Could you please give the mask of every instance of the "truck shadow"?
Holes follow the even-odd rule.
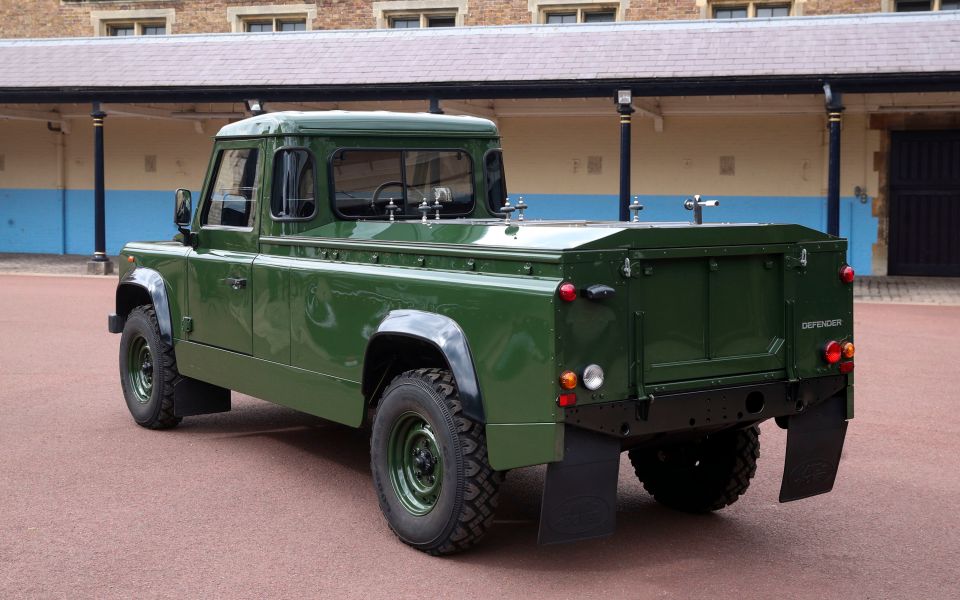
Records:
[[[200,436],[204,438],[233,443],[242,443],[250,452],[263,451],[276,455],[283,460],[304,461],[304,454],[326,462],[332,462],[346,468],[351,476],[355,473],[357,477],[369,478],[369,432],[365,429],[356,429],[288,408],[261,401],[252,401],[234,395],[234,409],[229,412],[185,419],[175,433],[186,436]],[[277,442],[291,449],[290,455],[278,454],[276,448]]]
[[[664,566],[673,563],[721,560],[724,555],[733,554],[748,560],[765,561],[791,542],[779,539],[775,530],[759,530],[753,520],[736,518],[736,508],[718,514],[690,515],[663,508],[644,492],[628,467],[622,465],[618,498],[617,531],[612,537],[557,546],[539,546],[536,542],[545,466],[511,470],[501,488],[500,503],[494,525],[480,545],[466,553],[442,559],[470,564],[483,564],[507,570],[582,572],[594,571],[611,572],[644,564]],[[270,453],[280,461],[313,462],[318,469],[318,486],[330,481],[324,463],[341,479],[342,489],[362,489],[370,484],[368,431],[345,426],[269,403],[240,400],[232,412],[185,420],[183,427],[174,431],[179,435],[194,436],[241,445],[251,453]],[[376,510],[375,498],[371,489],[370,508]],[[384,525],[383,536],[391,535]]]

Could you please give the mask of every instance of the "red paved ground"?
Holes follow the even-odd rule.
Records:
[[[960,387],[960,307],[858,305],[857,419],[851,425],[839,480],[833,494],[784,505],[776,503],[785,435],[772,424],[764,424],[762,456],[754,486],[738,504],[716,515],[696,517],[663,510],[644,494],[625,464],[621,470],[619,532],[606,540],[556,547],[536,547],[535,537],[542,469],[512,471],[503,492],[499,522],[480,549],[454,558],[429,558],[398,543],[381,520],[370,482],[365,434],[245,397],[236,398],[233,413],[188,419],[172,432],[151,432],[135,426],[126,412],[117,379],[117,337],[105,332],[105,316],[111,307],[114,280],[0,275],[0,597],[160,597],[535,598],[761,597],[771,598],[956,598],[960,592],[960,476],[960,415],[957,392]]]

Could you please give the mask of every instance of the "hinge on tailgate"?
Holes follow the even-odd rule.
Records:
[[[182,329],[184,333],[188,333],[192,331],[193,327],[193,321],[191,317],[185,316],[182,319]]]

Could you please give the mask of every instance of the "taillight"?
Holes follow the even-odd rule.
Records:
[[[568,407],[573,406],[577,403],[577,398],[576,393],[570,392],[568,393],[564,393],[559,395],[557,399],[557,404],[561,407]]]
[[[840,373],[844,374],[848,374],[854,370],[854,362],[850,361],[848,362],[844,362],[839,365],[839,369]]]
[[[842,356],[848,359],[853,358],[855,354],[855,345],[851,342],[847,342],[841,345],[842,351]]]
[[[577,374],[569,370],[564,372],[560,375],[559,382],[562,389],[568,390],[572,390],[577,386],[578,380]]]
[[[558,294],[561,299],[567,302],[573,302],[577,297],[577,289],[575,285],[569,282],[564,282],[559,286],[558,290]]]
[[[853,282],[855,277],[855,272],[853,268],[848,265],[844,265],[839,272],[839,276],[842,282],[849,284]]]
[[[839,362],[842,354],[842,349],[840,344],[836,341],[829,341],[825,346],[823,351],[824,357],[827,363],[832,364]]]

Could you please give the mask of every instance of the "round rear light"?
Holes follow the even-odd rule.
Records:
[[[842,282],[849,284],[853,282],[855,277],[855,272],[853,268],[848,265],[844,265],[839,272],[839,276]]]
[[[572,371],[564,371],[560,376],[559,381],[561,388],[567,390],[571,390],[575,388],[577,384],[578,380],[577,375]]]
[[[560,285],[558,289],[558,293],[560,298],[566,302],[570,302],[574,301],[577,297],[577,290],[575,285],[569,282],[565,282]]]
[[[584,369],[582,376],[582,382],[584,387],[592,391],[596,390],[603,385],[605,376],[603,369],[599,365],[591,364]]]
[[[842,350],[841,345],[835,341],[829,341],[824,348],[824,359],[830,364],[834,364],[840,361]]]
[[[855,345],[851,342],[847,342],[842,345],[842,353],[844,358],[853,358],[855,354]]]

